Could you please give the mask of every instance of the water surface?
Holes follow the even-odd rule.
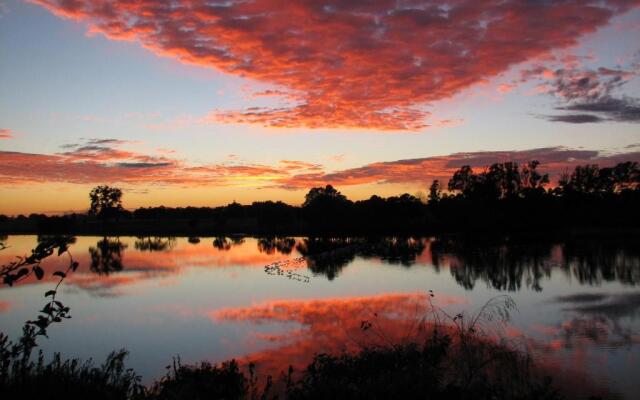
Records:
[[[527,348],[540,364],[550,371],[559,384],[585,391],[611,392],[631,400],[640,390],[640,289],[640,248],[637,241],[615,238],[570,240],[488,242],[478,239],[439,240],[432,238],[341,239],[220,237],[199,238],[133,237],[78,237],[69,250],[81,267],[66,279],[59,297],[71,310],[72,319],[51,327],[49,339],[40,341],[45,352],[60,351],[64,356],[103,359],[110,351],[124,347],[130,351],[129,364],[149,382],[163,375],[166,367],[177,354],[187,363],[205,360],[216,362],[233,358],[255,362],[260,370],[275,373],[291,364],[301,368],[315,353],[350,349],[363,343],[362,321],[373,322],[380,342],[402,340],[415,326],[415,321],[428,312],[428,290],[435,291],[434,303],[453,315],[463,310],[472,313],[495,296],[509,294],[519,306],[509,326],[496,332],[515,345]],[[43,264],[48,274],[44,281],[26,281],[16,287],[0,289],[0,329],[16,338],[25,320],[34,318],[44,303],[43,293],[54,285],[50,273],[65,266],[66,257],[52,257]],[[35,236],[9,236],[5,242],[9,247],[0,253],[1,263],[30,252],[39,239]]]

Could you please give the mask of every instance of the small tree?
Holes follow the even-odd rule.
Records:
[[[439,180],[435,179],[432,183],[429,188],[429,192],[428,203],[431,204],[436,204],[440,201],[441,197],[442,188]]]
[[[104,220],[118,215],[123,210],[122,203],[122,190],[118,188],[105,185],[94,187],[89,195],[91,203],[90,207],[89,214]]]

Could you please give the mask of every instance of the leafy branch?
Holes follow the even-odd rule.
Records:
[[[29,320],[24,323],[22,335],[15,343],[9,340],[5,334],[0,333],[0,376],[3,380],[7,375],[12,362],[14,369],[26,366],[33,350],[37,345],[38,336],[47,336],[47,328],[52,324],[70,318],[69,308],[56,298],[60,286],[69,273],[76,271],[79,265],[68,250],[70,244],[74,242],[75,238],[67,236],[44,237],[29,256],[17,257],[17,259],[5,265],[0,266],[0,277],[5,285],[12,286],[27,279],[31,276],[35,276],[37,280],[43,280],[45,272],[41,265],[42,261],[55,253],[59,256],[66,254],[69,260],[66,270],[55,271],[52,276],[59,277],[55,287],[44,294],[45,298],[50,297],[35,320]],[[0,251],[8,247],[0,242]]]

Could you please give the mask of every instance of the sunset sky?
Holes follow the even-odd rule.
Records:
[[[87,210],[89,189],[103,183],[124,189],[124,206],[213,206],[271,199],[299,205],[310,187],[331,183],[351,199],[425,191],[433,178],[445,179],[464,163],[480,168],[496,161],[538,159],[552,178],[577,164],[596,163],[603,166],[640,157],[640,0],[562,1],[391,0],[309,1],[248,0],[210,1],[0,0],[0,213],[11,215],[36,212],[57,213]]]

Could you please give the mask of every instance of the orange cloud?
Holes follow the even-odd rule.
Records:
[[[13,137],[12,132],[10,129],[0,128],[0,139],[9,139]]]
[[[469,165],[474,168],[483,168],[497,162],[514,161],[521,163],[525,163],[532,160],[537,160],[541,162],[539,169],[543,172],[549,173],[552,181],[556,180],[562,172],[573,169],[575,165],[593,163],[603,166],[625,161],[640,161],[640,152],[632,152],[610,155],[594,150],[577,150],[561,147],[552,147],[517,151],[486,151],[450,154],[452,155],[373,163],[360,167],[343,170],[331,173],[317,173],[299,174],[281,181],[282,186],[288,188],[305,188],[330,184],[341,186],[377,183],[412,183],[429,184],[433,179],[438,179],[446,183],[455,170],[464,165]]]
[[[579,164],[595,163],[604,166],[626,161],[640,161],[640,152],[634,151],[609,155],[597,150],[578,150],[561,147],[542,148],[517,151],[487,151],[458,153],[442,156],[372,163],[359,167],[324,173],[322,165],[294,160],[281,160],[278,165],[242,164],[235,161],[195,166],[164,155],[148,155],[105,146],[85,145],[63,153],[50,155],[0,151],[0,185],[8,185],[45,182],[92,183],[121,183],[167,185],[199,186],[203,185],[273,187],[298,190],[330,184],[341,186],[381,183],[411,183],[426,185],[436,178],[446,182],[457,168],[466,165],[481,169],[495,162],[513,161],[524,163],[535,159],[541,162],[539,169],[550,174],[552,181],[558,178],[560,174]]]
[[[0,151],[0,184],[16,184],[46,182],[90,183],[111,182],[138,184],[183,185],[193,186],[213,184],[220,186],[240,186],[253,185],[262,186],[266,182],[282,179],[294,173],[317,172],[322,170],[322,165],[293,160],[283,160],[276,166],[254,164],[230,163],[212,164],[197,166],[189,165],[168,156],[173,152],[169,149],[163,149],[157,154],[147,154],[126,150],[119,147],[126,143],[112,139],[94,139],[81,144],[70,144],[62,147],[68,151],[55,154],[39,154],[5,151]]]
[[[287,94],[292,100],[291,104],[274,108],[254,107],[238,111],[213,111],[209,118],[216,121],[256,123],[276,127],[349,127],[385,130],[418,130],[427,126],[425,104],[444,99],[503,72],[513,65],[545,55],[552,50],[575,45],[580,37],[608,23],[612,17],[638,5],[636,0],[589,0],[578,2],[523,2],[515,0],[484,2],[464,0],[444,4],[433,1],[361,1],[291,2],[283,0],[211,2],[193,0],[176,2],[138,1],[134,2],[43,0],[31,0],[59,16],[87,23],[91,34],[101,34],[113,40],[136,41],[157,55],[177,58],[183,62],[201,65],[275,85],[270,94]]]

